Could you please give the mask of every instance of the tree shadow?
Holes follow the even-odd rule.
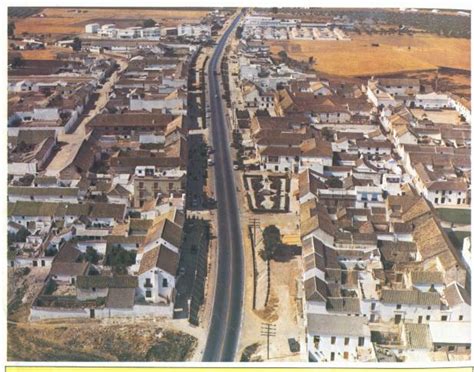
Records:
[[[298,246],[292,245],[280,244],[276,249],[273,256],[273,260],[276,262],[288,262],[292,260],[293,258],[302,254],[302,248]]]

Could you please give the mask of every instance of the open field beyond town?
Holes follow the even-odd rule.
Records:
[[[273,41],[269,42],[272,53],[277,53],[282,50],[286,51],[290,57],[299,60],[308,60],[312,55],[316,62],[315,69],[325,73],[345,76],[372,75],[392,73],[406,71],[425,70],[442,66],[453,68],[470,70],[470,41],[467,39],[438,37],[433,35],[396,36],[376,35],[348,35],[353,39],[349,41],[319,41],[307,40]],[[371,46],[378,43],[379,47]]]
[[[20,19],[15,22],[17,35],[26,32],[31,33],[33,29],[35,33],[52,34],[57,34],[82,33],[86,24],[95,22],[102,23],[115,23],[123,27],[135,26],[142,23],[144,19],[151,18],[155,20],[163,26],[175,26],[183,21],[194,22],[198,22],[201,18],[207,14],[207,10],[180,10],[135,8],[136,9],[120,8],[111,10],[106,8],[96,9],[46,8],[41,13],[44,17],[36,15]]]

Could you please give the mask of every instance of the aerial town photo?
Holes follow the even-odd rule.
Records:
[[[342,363],[471,362],[471,11],[460,9],[419,8],[143,7],[135,7],[8,7],[7,76],[7,200],[5,233],[7,276],[7,361],[12,362],[291,362],[320,366]]]

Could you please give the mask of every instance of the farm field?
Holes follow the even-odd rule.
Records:
[[[141,23],[144,19],[152,18],[163,26],[175,26],[180,23],[185,22],[196,22],[208,13],[206,9],[200,10],[153,9],[139,8],[130,9],[126,8],[114,8],[112,13],[111,9],[103,8],[78,9],[68,8],[46,8],[41,13],[44,17],[37,15],[32,16],[15,20],[16,34],[20,34],[24,32],[31,32],[47,34],[75,34],[84,32],[84,26],[89,23],[116,23],[120,26],[134,26]]]
[[[316,61],[315,69],[324,73],[345,76],[352,76],[386,74],[410,71],[434,69],[440,66],[459,69],[470,70],[470,39],[446,38],[433,35],[421,34],[396,36],[380,35],[356,35],[350,34],[352,41],[327,41],[305,40],[277,41],[269,41],[271,52],[275,54],[282,50],[286,51],[289,57],[306,62],[311,55]],[[378,43],[379,47],[371,46]]]

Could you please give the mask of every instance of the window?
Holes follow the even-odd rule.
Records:
[[[150,290],[147,290],[145,294],[145,297],[148,298],[152,297],[152,294]]]
[[[402,306],[401,304],[397,304],[396,309],[399,310],[403,307]]]
[[[349,360],[349,353],[348,352],[344,352],[343,357],[345,357],[343,358],[347,360],[348,358]]]
[[[332,336],[331,339],[331,344],[334,345],[336,341],[336,337]]]
[[[441,316],[441,321],[447,321],[447,317],[448,316],[445,315]]]
[[[313,339],[314,345],[317,350],[319,347],[320,340],[320,336],[314,336]]]
[[[456,348],[452,345],[448,347],[448,351],[454,351],[455,349]]]
[[[345,346],[349,345],[349,337],[345,337],[344,341],[344,345],[347,345]]]
[[[96,292],[96,288],[94,286],[92,289],[92,292]]]
[[[431,320],[430,319],[430,315],[427,315],[426,318],[427,321]]]
[[[167,288],[168,286],[168,281],[165,277],[162,282],[162,286],[163,288]]]
[[[463,319],[463,315],[460,315],[459,317],[459,321],[462,321]]]
[[[371,309],[372,311],[375,310],[376,304],[374,301],[372,304],[371,302]]]
[[[358,341],[358,345],[359,347],[363,347],[365,342],[365,338],[363,337],[359,337]]]
[[[333,352],[331,352],[330,356],[330,360],[333,361],[335,360],[335,353]]]
[[[150,278],[146,278],[144,286],[147,287],[152,287],[151,279]]]

